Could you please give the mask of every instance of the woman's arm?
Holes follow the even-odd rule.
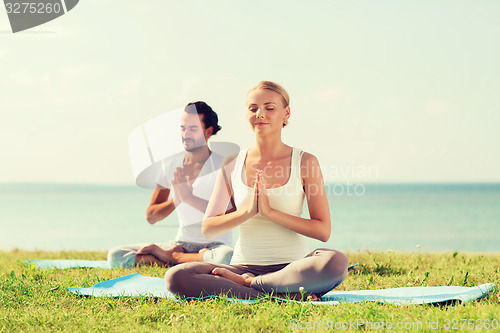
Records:
[[[265,190],[259,191],[259,208],[261,214],[279,225],[308,237],[314,238],[324,242],[328,241],[331,231],[331,224],[329,207],[320,166],[318,161],[314,155],[308,153],[304,153],[301,162],[301,173],[305,194],[307,200],[310,217],[310,219],[306,219],[288,214],[272,208],[269,203]]]
[[[254,186],[254,197],[248,206],[229,213],[228,207],[232,197],[231,182],[230,177],[234,169],[236,160],[234,155],[225,159],[217,176],[213,191],[207,207],[202,225],[202,232],[205,237],[209,239],[233,229],[253,216],[257,213],[257,190]]]

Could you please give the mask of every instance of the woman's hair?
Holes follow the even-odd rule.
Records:
[[[270,90],[279,94],[282,98],[283,103],[284,107],[285,107],[289,106],[290,100],[290,98],[286,90],[280,85],[274,82],[270,81],[261,81],[254,87],[248,92],[247,96],[253,91],[260,89]],[[288,121],[286,118],[283,123],[283,127],[287,126]]]
[[[209,105],[202,101],[193,102],[188,104],[185,108],[185,112],[190,113],[195,113],[203,115],[202,120],[207,130],[211,126],[213,129],[212,135],[215,135],[222,128],[218,124],[218,116]],[[191,108],[190,106],[195,106],[195,108]]]

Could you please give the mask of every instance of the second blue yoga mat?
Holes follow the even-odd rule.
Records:
[[[24,262],[28,264],[32,264],[39,268],[54,268],[58,269],[79,268],[92,268],[109,269],[111,268],[107,260],[93,260],[71,259],[38,259],[36,260],[25,260]]]
[[[411,287],[384,289],[349,291],[332,291],[323,296],[320,301],[310,303],[320,305],[336,305],[342,303],[354,303],[368,301],[403,305],[416,304],[427,304],[454,301],[466,302],[480,298],[496,288],[495,284],[489,283],[473,287],[448,286],[440,287]],[[177,300],[174,295],[167,290],[163,279],[159,278],[142,276],[138,272],[118,278],[102,282],[88,288],[82,288],[72,287],[66,288],[71,292],[78,295],[99,297],[140,296],[145,296],[167,298]],[[229,299],[232,301],[251,303],[257,302],[254,300]]]

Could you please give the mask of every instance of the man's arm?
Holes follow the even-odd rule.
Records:
[[[147,214],[146,219],[150,224],[154,224],[159,221],[164,219],[168,216],[173,212],[175,208],[174,199],[168,199],[170,193],[170,189],[163,189],[158,187],[154,190],[151,201],[147,209]]]

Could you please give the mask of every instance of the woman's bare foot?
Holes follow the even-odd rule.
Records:
[[[245,273],[241,275],[232,272],[225,268],[217,267],[212,270],[212,274],[220,276],[228,279],[236,283],[246,287],[250,287],[252,281],[255,277],[256,276],[250,273]]]

